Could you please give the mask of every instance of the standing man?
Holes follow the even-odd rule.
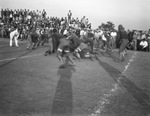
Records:
[[[119,25],[118,28],[118,33],[120,38],[119,38],[121,45],[120,45],[118,53],[119,53],[120,60],[121,62],[124,61],[125,55],[127,51],[126,52],[126,47],[129,41],[128,40],[128,35],[123,26],[121,25]]]
[[[67,15],[68,17],[68,23],[69,25],[71,20],[72,14],[71,10],[70,9]]]
[[[110,32],[111,37],[111,41],[112,49],[113,51],[116,47],[116,40],[117,32],[114,31],[116,30],[112,30],[111,34]]]
[[[10,43],[9,44],[11,48],[12,46],[13,40],[14,38],[15,42],[16,47],[19,47],[18,43],[18,39],[19,35],[18,28],[15,29],[15,30],[10,33]]]
[[[45,9],[43,9],[42,14],[42,18],[46,18],[47,13],[46,13]]]
[[[146,52],[147,50],[148,52],[148,43],[146,39],[144,39],[146,38],[142,39],[141,43],[140,41],[141,50]]]

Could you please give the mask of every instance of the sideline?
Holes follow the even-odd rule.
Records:
[[[131,63],[132,62],[133,62],[136,57],[137,51],[132,55],[132,56],[128,63],[125,67],[124,71],[122,73],[124,76],[129,67]]]
[[[118,91],[116,90],[119,90],[120,85],[120,81],[123,77],[124,75],[125,77],[125,74],[130,66],[131,62],[133,62],[136,57],[137,53],[137,51],[135,52],[134,53],[131,58],[128,62],[128,63],[125,67],[125,68],[122,72],[120,76],[118,77],[117,82],[119,83],[114,84],[112,90],[111,88],[107,94],[104,94],[103,98],[102,96],[102,100],[98,101],[98,106],[96,110],[94,111],[95,112],[87,116],[96,116],[101,115],[101,114],[105,107],[105,105],[110,103],[110,100],[107,98],[110,97],[116,92]]]

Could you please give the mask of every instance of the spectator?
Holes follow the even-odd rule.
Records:
[[[117,34],[121,35],[118,37],[120,37],[119,41],[120,40],[121,45],[120,45],[118,53],[119,53],[121,63],[123,60],[124,62],[125,56],[126,52],[127,54],[126,47],[128,43],[128,35],[123,26],[121,25],[118,26],[118,31],[119,33]]]
[[[141,38],[141,32],[137,31],[137,46],[136,44],[137,49],[135,50],[141,50],[140,43],[142,39]]]
[[[42,18],[46,18],[47,13],[46,13],[45,9],[43,9],[42,14]]]
[[[135,29],[133,32],[133,43],[134,49],[136,52],[137,48],[137,41],[138,33]]]
[[[143,39],[142,40],[140,43],[141,49],[143,51],[148,51],[148,43],[145,38]]]
[[[70,9],[67,15],[68,17],[68,23],[69,25],[71,20],[72,14],[71,10]]]

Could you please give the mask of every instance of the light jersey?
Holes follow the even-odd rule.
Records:
[[[146,48],[148,46],[148,42],[146,41],[141,41],[140,44],[143,48]]]
[[[10,33],[10,38],[12,38],[16,36],[19,36],[18,30],[17,29],[13,31]]]
[[[116,32],[112,32],[109,34],[113,37],[116,37],[117,35],[117,33]]]
[[[28,14],[27,19],[29,19],[30,21],[31,17],[30,14],[29,16]]]
[[[83,36],[85,32],[86,31],[82,30],[80,32],[80,36]]]
[[[144,34],[142,34],[141,39],[145,39],[146,37],[146,35]]]
[[[11,13],[9,17],[12,18],[13,16]]]
[[[63,35],[67,35],[68,33],[69,32],[65,29],[63,33]]]
[[[101,33],[97,32],[94,33],[94,38],[98,38],[97,39],[101,36]]]
[[[107,41],[107,40],[104,34],[102,36],[102,40]]]
[[[65,24],[65,21],[61,21],[61,25]]]
[[[104,32],[101,30],[99,30],[98,33],[102,36]]]

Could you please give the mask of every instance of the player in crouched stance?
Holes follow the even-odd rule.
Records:
[[[62,64],[71,62],[72,65],[74,65],[74,63],[71,58],[70,55],[70,41],[65,38],[61,38],[63,39],[60,39],[60,43],[57,50],[57,56],[60,61]],[[64,62],[64,57],[66,59]]]
[[[90,50],[88,46],[89,45],[83,42],[80,43],[80,44],[76,49],[74,53],[74,54],[78,59],[80,62],[81,58],[88,58],[92,60],[93,60],[91,53],[90,55]]]

